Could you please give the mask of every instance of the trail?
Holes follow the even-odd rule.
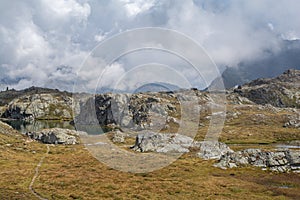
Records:
[[[35,169],[35,173],[33,177],[29,186],[29,189],[33,195],[37,197],[38,199],[42,200],[46,200],[48,199],[44,198],[41,196],[36,192],[34,190],[32,187],[36,179],[39,175],[39,169],[43,163],[43,162],[45,158],[49,153],[50,149],[49,145],[47,145],[47,150],[43,157],[40,160]]]

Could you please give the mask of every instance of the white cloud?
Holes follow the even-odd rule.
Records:
[[[153,5],[154,7],[155,0],[119,0],[124,3],[124,6],[127,12],[127,14],[129,17],[133,17],[140,13],[149,10]]]
[[[106,37],[106,36],[102,34],[99,34],[94,36],[94,40],[97,42],[99,42],[103,41]]]
[[[235,66],[241,61],[253,59],[262,56],[266,50],[280,52],[282,39],[293,40],[300,38],[300,20],[299,16],[300,2],[296,0],[279,0],[275,2],[271,0],[253,0],[249,1],[229,0],[220,1],[190,0],[185,1],[177,0],[114,0],[108,1],[86,0],[72,0],[10,1],[0,1],[0,84],[10,84],[14,87],[21,88],[34,85],[72,89],[72,81],[84,60],[98,43],[121,31],[133,28],[154,26],[170,28],[184,33],[194,39],[205,48],[214,61],[220,66]],[[80,81],[85,81],[90,89],[96,83],[103,68],[92,67],[90,71],[86,72]],[[110,68],[111,72],[107,78],[108,86],[117,76],[129,70],[125,63]],[[181,70],[188,76],[193,79],[192,72]],[[68,71],[58,70],[62,66],[67,66]],[[134,58],[143,61],[145,57]],[[117,43],[113,48],[119,48]],[[125,41],[130,45],[131,41]]]
[[[290,41],[295,40],[299,40],[300,38],[300,33],[297,32],[293,30],[292,31],[288,31],[282,34],[281,35],[284,40],[292,40]]]

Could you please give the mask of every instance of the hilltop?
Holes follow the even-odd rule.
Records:
[[[270,104],[276,107],[289,107],[300,108],[300,70],[291,69],[286,71],[278,77],[272,78],[265,78],[257,79],[248,83],[238,87],[238,88],[234,89],[234,92],[258,104]]]
[[[48,88],[36,87],[32,86],[32,87],[22,90],[18,90],[12,89],[0,92],[0,106],[2,106],[6,105],[14,99],[18,98],[25,95],[42,94],[64,94],[70,96],[71,96],[71,93],[66,91],[63,92],[58,90],[59,89],[52,89]]]

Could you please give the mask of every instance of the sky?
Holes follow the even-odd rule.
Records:
[[[300,40],[300,0],[209,0],[105,0],[29,0],[25,1],[13,0],[1,0],[0,5],[0,90],[7,87],[21,89],[33,86],[40,86],[72,91],[75,84],[83,85],[82,90],[93,91],[97,85],[104,69],[106,73],[101,83],[103,87],[109,87],[116,82],[121,82],[125,80],[132,80],[135,76],[131,75],[123,80],[118,80],[138,65],[145,67],[146,62],[159,71],[162,66],[175,66],[182,72],[180,82],[188,81],[191,86],[204,87],[203,83],[199,83],[199,77],[195,76],[184,61],[169,57],[162,51],[159,57],[157,52],[145,51],[123,57],[113,63],[108,67],[90,56],[95,47],[110,38],[125,31],[137,28],[150,27],[159,27],[174,30],[184,34],[200,45],[220,70],[226,66],[235,67],[241,62],[256,59],[263,56],[268,52],[280,52],[283,47],[283,40]],[[131,89],[137,86],[138,82],[144,79],[143,73],[139,72],[136,82],[128,83],[125,89]],[[214,74],[204,73],[208,82],[216,78]],[[162,79],[172,80],[166,67],[162,72],[166,74]],[[92,61],[91,68],[82,70],[82,66],[88,61]],[[117,49],[126,44],[114,44],[111,49]],[[153,62],[162,63],[158,68],[153,66]],[[184,51],[189,51],[189,46],[184,46]],[[128,40],[128,44],[135,41]]]

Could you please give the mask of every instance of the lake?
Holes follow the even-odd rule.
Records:
[[[38,120],[32,121],[14,120],[3,120],[3,121],[22,133],[38,131],[43,129],[50,128],[63,128],[70,129],[74,130],[75,129],[73,125],[71,125],[69,121],[50,120]]]
[[[70,124],[70,121],[49,120],[37,120],[33,121],[13,120],[1,120],[4,122],[8,124],[14,128],[15,129],[22,133],[39,131],[39,130],[51,128],[63,128],[68,129],[75,130],[74,126]],[[111,131],[111,129],[106,127],[102,127],[93,125],[78,125],[75,127],[81,131],[84,131],[91,135],[103,134],[103,133]]]

